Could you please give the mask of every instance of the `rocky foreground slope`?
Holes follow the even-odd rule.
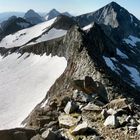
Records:
[[[127,140],[131,139],[138,140],[140,139],[140,110],[139,71],[139,57],[135,57],[135,61],[131,58],[135,55],[139,55],[139,48],[136,46],[135,48],[125,43],[120,45],[120,41],[118,44],[114,40],[109,38],[104,32],[100,25],[94,23],[91,28],[86,31],[82,30],[78,25],[71,24],[70,29],[66,28],[68,30],[66,35],[56,39],[22,47],[8,48],[1,48],[1,54],[5,56],[10,53],[17,52],[22,54],[27,53],[33,53],[38,55],[42,55],[45,53],[48,55],[65,57],[67,61],[67,67],[64,72],[56,81],[50,89],[42,102],[38,104],[28,117],[23,121],[24,129],[17,129],[0,131],[0,137],[4,140],[78,140],[98,140],[102,139],[109,140]],[[62,22],[60,22],[59,26],[54,26],[57,28],[63,26]],[[135,53],[132,55],[132,50]]]

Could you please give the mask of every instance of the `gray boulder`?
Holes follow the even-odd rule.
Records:
[[[81,91],[75,90],[73,94],[73,97],[74,101],[85,103],[89,102],[93,99],[92,98],[90,95],[86,94],[85,93]]]
[[[69,101],[64,109],[65,113],[68,114],[74,113],[78,108],[78,107],[73,101]]]
[[[52,129],[47,129],[49,130],[44,131],[41,136],[43,137],[41,138],[44,138],[46,140],[57,140],[58,139],[56,134],[52,131],[50,130]]]
[[[111,108],[108,110],[107,109],[107,113],[110,115],[114,115],[118,112],[117,111]]]
[[[78,124],[78,123],[81,119],[81,116],[74,116],[67,114],[61,114],[58,118],[59,124],[60,126],[65,128],[69,128]]]
[[[106,109],[103,109],[101,113],[102,120],[103,119],[105,119],[110,115],[108,114]]]
[[[83,106],[82,110],[91,111],[96,111],[94,112],[98,111],[101,111],[101,108],[93,103],[91,102],[89,103],[84,107]]]
[[[43,137],[42,139],[41,134],[40,136],[39,134],[31,138],[31,140],[43,140]]]
[[[26,133],[21,131],[18,131],[14,133],[14,140],[28,140],[27,137]]]
[[[74,127],[76,128],[71,132],[73,135],[92,135],[92,134],[96,135],[97,134],[96,130],[95,130],[90,127],[89,127],[87,122],[83,122],[80,124],[76,126],[78,127]]]
[[[140,125],[138,125],[137,128],[137,133],[140,134]]]
[[[77,126],[72,132],[73,135],[78,135],[82,134],[88,129],[88,125],[87,122],[84,122],[78,125]]]
[[[107,117],[104,123],[104,126],[109,126],[115,128],[119,126],[119,121],[115,115],[111,115]]]

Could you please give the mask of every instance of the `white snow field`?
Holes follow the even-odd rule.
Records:
[[[34,41],[32,41],[32,42],[27,44],[27,45],[31,45],[46,41],[58,38],[63,36],[66,35],[67,31],[67,30],[58,29],[52,28],[52,29],[48,31],[48,32],[44,34]]]
[[[47,31],[52,24],[56,21],[56,18],[53,19],[42,23],[41,23],[32,27],[21,30],[13,34],[11,34],[2,39],[2,41],[0,43],[0,47],[10,48],[15,47],[21,46],[27,43],[31,40],[42,35],[45,31]]]
[[[25,53],[24,55],[20,56],[20,54],[14,53],[4,58],[3,59],[0,55],[0,129],[7,129],[11,128],[18,127],[20,126],[22,121],[26,118],[35,106],[45,97],[47,92],[51,86],[52,86],[55,81],[64,71],[67,65],[67,62],[65,58],[56,56],[52,57],[50,56],[52,55],[46,56],[46,54],[43,55],[43,56]]]

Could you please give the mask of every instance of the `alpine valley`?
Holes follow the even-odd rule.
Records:
[[[15,16],[10,17],[0,23],[0,140],[127,140],[131,139],[136,140],[140,140],[140,21],[132,14],[115,2],[112,2],[96,11],[77,16],[73,16],[67,12],[62,13],[54,9],[43,16],[31,9],[21,17]]]

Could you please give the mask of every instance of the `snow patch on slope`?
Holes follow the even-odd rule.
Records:
[[[44,32],[55,22],[56,18],[53,19],[45,22],[44,22],[29,28],[22,30],[19,31],[14,34],[9,35],[4,38],[0,43],[0,47],[3,47],[8,48],[21,46],[27,43],[34,38],[38,37],[38,36],[42,35],[43,31]]]
[[[82,28],[84,31],[88,30],[93,27],[93,24],[90,24]]]
[[[125,65],[123,65],[130,73],[130,75],[134,83],[138,86],[140,86],[140,74],[138,70],[136,68]]]
[[[67,31],[67,30],[58,29],[52,28],[53,29],[49,30],[50,31],[44,34],[36,40],[35,41],[28,44],[26,45],[31,45],[42,42],[50,40],[61,37],[65,35],[66,35]]]
[[[129,45],[134,46],[132,47],[136,47],[136,43],[140,42],[140,38],[130,35],[127,39],[123,39],[123,41]]]
[[[113,61],[117,62],[119,61],[115,59],[117,58],[110,58],[103,56],[104,61],[105,59],[106,64],[110,69],[111,67],[111,70],[115,72],[119,75],[120,75],[119,71],[121,70],[115,66],[113,62]]]
[[[107,57],[103,56],[104,59],[108,67],[109,67],[114,71],[116,68],[111,59]]]
[[[117,56],[118,54],[121,58],[125,59],[128,59],[128,56],[122,52],[117,48]]]
[[[134,16],[130,15],[131,23],[133,23],[133,17]]]
[[[3,59],[0,55],[0,129],[5,129],[12,128],[20,126],[20,124],[28,115],[32,110],[45,96],[47,92],[52,85],[55,81],[64,71],[66,67],[67,63],[66,59],[62,57],[56,57],[58,56],[51,57],[51,55],[47,56],[45,54],[42,56],[30,54],[30,55],[27,53],[21,56],[18,54],[14,53],[10,55],[4,58]]]

